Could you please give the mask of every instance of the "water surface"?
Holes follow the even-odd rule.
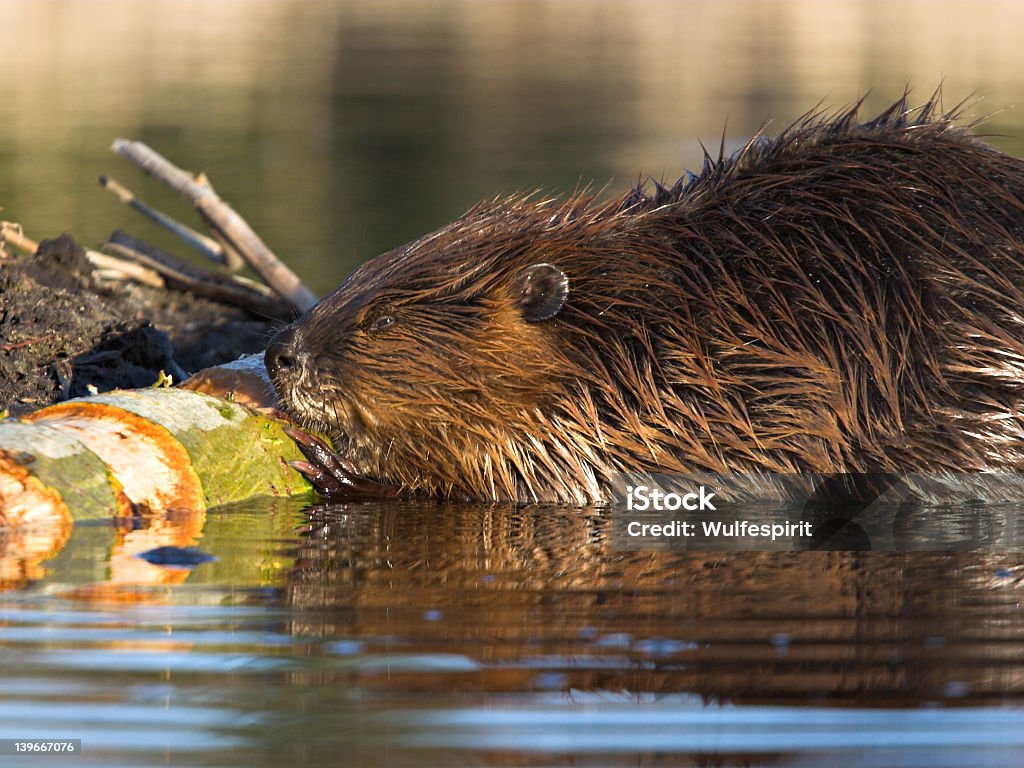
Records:
[[[720,553],[619,552],[609,541],[609,514],[602,510],[399,503],[338,506],[307,512],[293,504],[265,503],[208,513],[199,532],[195,520],[138,520],[131,526],[81,525],[57,557],[39,566],[31,583],[11,583],[0,599],[0,737],[82,738],[81,764],[104,765],[688,765],[1015,765],[1024,753],[1024,584],[1017,556],[971,553],[770,552]],[[218,559],[186,569],[150,565],[130,550],[184,542]]]

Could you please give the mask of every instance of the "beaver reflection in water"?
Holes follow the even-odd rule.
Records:
[[[753,141],[733,157],[722,157],[670,188],[640,186],[610,203],[579,196],[555,203],[515,198],[480,204],[446,227],[362,264],[334,293],[274,338],[265,359],[284,406],[305,423],[333,434],[342,464],[334,468],[401,489],[470,498],[580,502],[605,501],[616,472],[845,472],[1018,470],[1024,468],[1024,164],[972,137],[933,101],[912,111],[904,98],[873,120],[858,122],[856,108],[831,118],[809,115],[774,139]]]

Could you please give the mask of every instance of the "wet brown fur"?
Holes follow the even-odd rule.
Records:
[[[513,198],[483,203],[439,231],[368,261],[296,325],[302,344],[301,370],[274,378],[286,406],[309,423],[335,433],[341,452],[364,476],[416,490],[471,498],[584,502],[604,500],[611,475],[619,471],[729,471],[814,472],[1020,470],[1024,459],[1024,164],[973,138],[932,100],[919,110],[909,109],[905,97],[872,121],[859,122],[856,107],[833,117],[810,114],[772,140],[755,139],[734,156],[707,162],[702,173],[669,189],[640,187],[609,203],[579,195],[560,202]],[[569,277],[569,296],[551,319],[529,322],[518,304],[521,270],[539,262],[556,265]]]

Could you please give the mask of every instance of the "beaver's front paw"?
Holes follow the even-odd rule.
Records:
[[[353,465],[336,454],[329,445],[319,438],[303,431],[292,427],[284,427],[286,434],[294,440],[308,461],[294,461],[290,464],[309,481],[316,493],[333,501],[341,501],[374,498],[392,498],[398,496],[402,490],[398,487],[385,485],[358,475]]]

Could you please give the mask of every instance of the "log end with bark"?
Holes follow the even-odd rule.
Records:
[[[236,402],[185,389],[154,388],[117,391],[49,406],[20,418],[0,421],[0,526],[30,526],[55,520],[78,520],[116,517],[130,511],[196,511],[256,497],[310,495],[309,484],[289,463],[303,457],[283,429],[283,423]]]

